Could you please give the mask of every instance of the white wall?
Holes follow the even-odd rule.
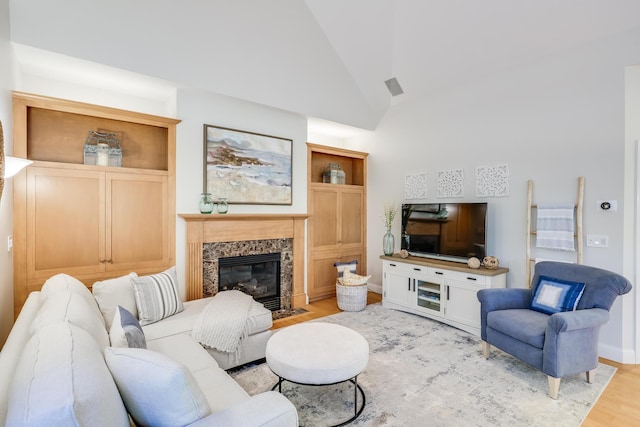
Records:
[[[373,282],[381,282],[381,263],[375,261],[381,253],[381,242],[384,230],[381,220],[383,204],[388,201],[402,202],[404,176],[408,173],[428,172],[428,201],[447,200],[436,198],[436,171],[464,168],[465,184],[463,201],[488,201],[490,211],[488,244],[490,253],[499,257],[501,265],[509,268],[508,287],[525,287],[526,188],[528,179],[534,180],[534,201],[538,203],[553,202],[575,202],[577,194],[577,177],[585,176],[584,232],[609,236],[609,248],[585,248],[583,262],[622,273],[624,185],[624,67],[640,61],[640,52],[637,48],[640,31],[635,31],[575,49],[541,63],[511,70],[477,84],[461,85],[453,92],[428,94],[419,100],[392,108],[372,136],[355,139],[370,146],[368,216],[368,266]],[[475,167],[505,163],[510,167],[510,196],[501,198],[475,198]],[[602,329],[601,346],[610,358],[621,360],[621,353],[633,345],[622,338],[623,324],[629,320],[626,312],[623,320],[619,298],[611,312],[611,321]],[[595,205],[598,199],[618,200],[619,212],[604,212]],[[568,254],[548,252],[537,256],[566,258]],[[400,224],[397,219],[394,229],[398,251]]]
[[[176,86],[170,82],[127,71],[18,44],[12,43],[17,65],[17,72],[13,89],[18,91],[71,100],[167,117],[176,117]]]
[[[637,266],[638,262],[638,250],[640,243],[640,230],[638,223],[640,212],[639,206],[640,176],[640,65],[626,67],[625,74],[625,199],[626,201],[624,212],[625,235],[624,244],[624,273],[636,285],[632,291],[631,296],[623,301],[622,308],[626,321],[623,326],[623,336],[624,342],[635,342],[635,356],[630,350],[626,351],[624,361],[628,363],[640,363],[640,314],[637,310],[640,305],[640,292],[637,285],[640,281],[640,271]]]
[[[179,89],[178,95],[177,117],[183,121],[178,125],[177,146],[177,168],[176,201],[177,213],[198,213],[198,203],[203,184],[203,125],[208,124],[276,136],[293,140],[292,167],[292,205],[230,205],[229,213],[306,213],[307,208],[306,189],[306,149],[307,125],[306,118],[296,114],[224,96],[186,89]],[[186,246],[184,220],[176,218],[176,263],[184,297],[185,258]]]

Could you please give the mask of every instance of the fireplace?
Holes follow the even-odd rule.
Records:
[[[304,289],[305,229],[306,214],[228,214],[222,215],[178,214],[186,223],[186,254],[185,277],[186,297],[187,301],[215,295],[218,290],[218,258],[265,253],[281,252],[281,310],[302,307],[307,303],[307,297]]]
[[[289,238],[281,239],[267,239],[204,243],[202,247],[202,297],[208,297],[227,289],[250,290],[247,293],[273,311],[292,308],[291,300],[293,280],[293,241]],[[255,277],[251,277],[253,272]],[[258,298],[255,294],[260,294]]]
[[[280,299],[281,253],[275,253],[218,258],[218,291],[239,290],[249,295],[272,311],[281,309]]]

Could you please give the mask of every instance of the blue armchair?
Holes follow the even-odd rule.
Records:
[[[557,400],[561,378],[586,371],[587,382],[592,383],[598,363],[598,338],[600,327],[609,321],[609,310],[617,296],[628,293],[632,287],[627,279],[616,273],[589,266],[546,261],[537,264],[530,289],[483,289],[478,292],[478,298],[481,304],[481,335],[483,356],[488,359],[492,345],[542,371],[548,376],[549,395]],[[580,288],[584,286],[575,308],[549,314],[532,309],[532,301],[539,302],[544,289],[555,290],[546,286],[548,281],[572,284]],[[536,292],[542,281],[546,285]]]

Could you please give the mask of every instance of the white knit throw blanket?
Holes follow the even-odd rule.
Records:
[[[252,297],[237,290],[218,292],[205,307],[196,321],[191,334],[194,339],[206,346],[223,352],[234,353],[238,350],[241,340],[247,336],[247,327],[250,309],[254,301]]]

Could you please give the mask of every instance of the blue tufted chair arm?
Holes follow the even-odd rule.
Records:
[[[543,372],[555,378],[559,378],[569,375],[590,371],[596,368],[598,363],[598,336],[600,327],[608,321],[609,313],[606,309],[594,308],[552,314],[549,318],[546,330],[543,352]]]
[[[607,310],[598,308],[591,308],[593,309],[588,309],[565,312],[556,313],[550,316],[547,328],[547,332],[553,331],[557,334],[563,332],[591,328],[598,328],[608,322],[609,318],[609,313]]]
[[[530,289],[512,288],[503,288],[499,289],[483,289],[477,292],[477,297],[481,304],[482,310],[488,312],[497,310],[529,308],[532,296]]]

